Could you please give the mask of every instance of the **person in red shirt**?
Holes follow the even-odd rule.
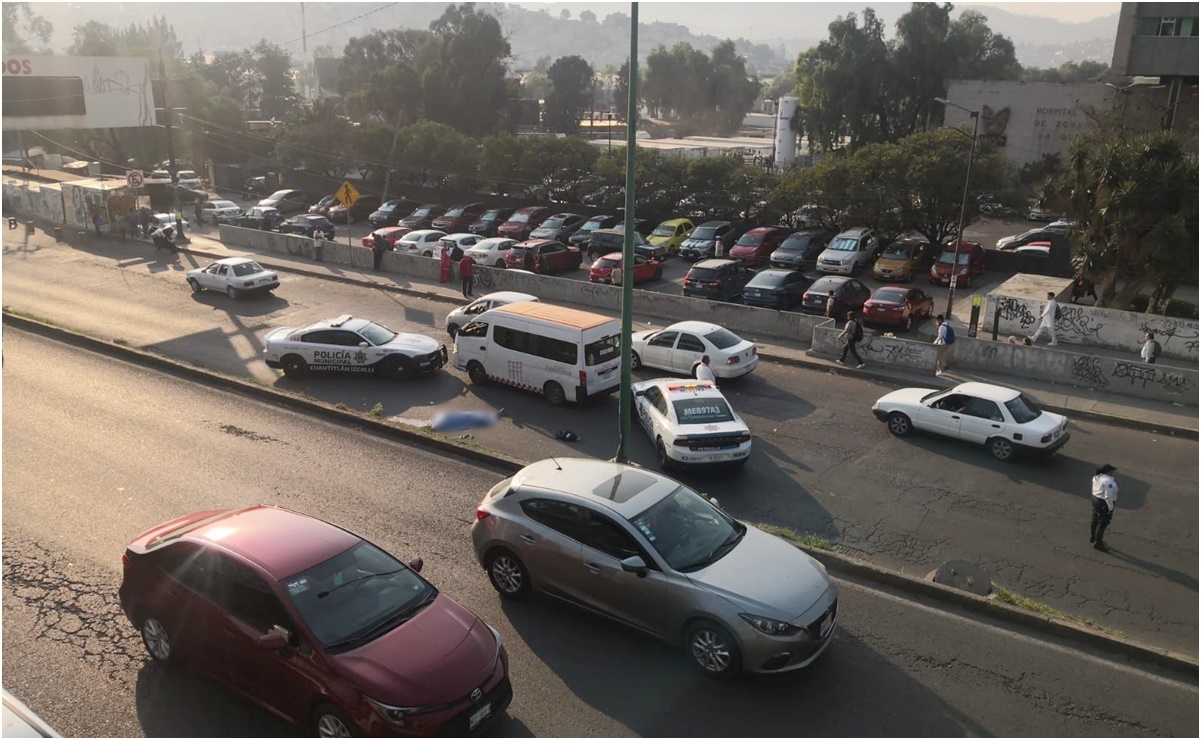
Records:
[[[465,298],[473,298],[473,289],[474,275],[473,277],[474,262],[471,257],[465,255],[458,263],[459,274],[462,285],[462,293]]]

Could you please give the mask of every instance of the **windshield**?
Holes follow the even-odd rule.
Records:
[[[581,232],[586,232],[602,228],[602,224],[604,223],[604,219],[593,219],[586,222],[580,229]]]
[[[620,356],[620,335],[614,335],[591,343],[585,346],[585,362],[587,366],[595,366],[616,359]]]
[[[908,245],[894,244],[886,248],[881,256],[886,259],[908,259],[911,247]]]
[[[954,250],[952,249],[943,252],[938,261],[941,264],[953,264],[955,260]],[[959,254],[958,265],[965,265],[969,264],[971,256],[971,252],[967,250],[961,250]]]
[[[289,191],[285,190],[280,190],[282,191],[277,191],[270,196],[269,196],[268,200],[279,200],[284,198],[287,196]]]
[[[677,400],[673,402],[677,418],[681,424],[709,424],[734,421],[734,417],[726,401],[720,398],[688,398]]]
[[[240,277],[251,275],[264,271],[262,267],[256,262],[253,261],[232,266],[233,275]]]
[[[764,240],[763,236],[751,234],[748,233],[743,235],[738,241],[736,246],[747,246],[756,247],[762,244]]]
[[[594,267],[601,268],[610,268],[619,266],[622,260],[618,259],[611,259],[604,257],[598,259],[594,265]]]
[[[687,572],[715,562],[731,550],[746,531],[745,527],[710,504],[693,491],[681,485],[672,493],[630,521],[674,570]]]
[[[660,237],[674,236],[676,232],[675,227],[664,225],[659,225],[652,233],[653,236],[662,236]]]
[[[509,222],[512,223],[525,223],[529,221],[530,215],[529,213],[515,213],[510,217]]]
[[[705,335],[705,339],[711,344],[718,349],[726,349],[742,342],[743,340],[732,332],[723,328],[719,328],[709,334]]]
[[[547,229],[557,229],[562,227],[566,220],[566,217],[553,217],[548,219],[541,224],[540,228]]]
[[[711,240],[717,237],[717,227],[699,227],[690,234],[690,239],[707,240]]]
[[[396,333],[378,324],[372,322],[367,324],[364,328],[360,330],[360,334],[366,338],[372,344],[377,346],[385,344],[396,337]]]
[[[810,242],[810,238],[805,236],[800,237],[791,237],[785,240],[778,248],[782,251],[802,251],[806,249]]]
[[[457,218],[462,216],[466,210],[465,205],[464,207],[454,208],[446,212],[444,216],[448,218]]]
[[[427,207],[423,207],[416,210],[410,216],[414,217],[422,218],[431,214],[432,209]]]
[[[401,205],[401,201],[390,201],[385,203],[381,206],[379,210],[385,212],[390,212],[395,210]]]
[[[783,284],[786,273],[773,272],[769,273],[765,272],[756,275],[746,286],[750,288],[773,288],[778,287]]]
[[[838,237],[831,241],[827,249],[834,251],[856,251],[858,248],[858,239],[843,237]]]
[[[390,555],[365,540],[310,569],[280,581],[293,604],[322,646],[348,649],[376,638],[412,615],[437,595],[436,589]]]
[[[498,220],[502,216],[503,210],[501,209],[494,209],[485,212],[480,218],[481,221],[491,221]]]
[[[1027,397],[1023,394],[1005,403],[1006,407],[1016,423],[1023,424],[1037,419],[1042,413],[1034,403]]]

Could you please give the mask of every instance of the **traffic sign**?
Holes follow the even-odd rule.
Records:
[[[144,178],[143,172],[138,170],[127,171],[127,183],[130,187],[137,188],[142,186]]]
[[[346,180],[334,197],[347,208],[351,207],[356,203],[360,196],[360,194],[356,188]]]

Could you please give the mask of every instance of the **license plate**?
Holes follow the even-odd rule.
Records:
[[[887,309],[883,307],[875,307],[874,310],[879,313],[884,313]]]
[[[721,455],[709,455],[708,458],[711,461],[720,461],[725,459],[725,456]]]
[[[486,703],[473,712],[470,716],[469,721],[469,729],[473,730],[485,719],[490,716],[491,710],[490,703]]]

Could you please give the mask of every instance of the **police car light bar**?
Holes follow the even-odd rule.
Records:
[[[336,318],[330,322],[329,327],[340,327],[353,318],[348,314],[346,315],[342,315]]]
[[[715,387],[713,381],[699,381],[694,383],[671,385],[667,386],[667,390],[677,390],[686,389],[691,390],[696,389],[711,388]]]

